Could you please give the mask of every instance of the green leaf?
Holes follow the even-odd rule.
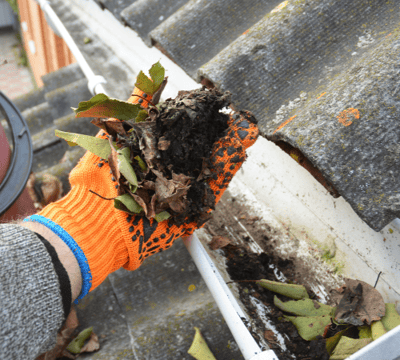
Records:
[[[65,140],[70,144],[70,143],[78,145],[96,155],[103,159],[107,159],[110,154],[111,154],[111,150],[109,142],[107,139],[102,139],[86,135],[73,133],[65,132],[59,130],[55,130],[55,135]]]
[[[349,331],[349,328],[347,328],[337,333],[333,336],[329,338],[326,339],[326,348],[329,355],[333,355],[332,354],[336,346],[342,337],[343,336]]]
[[[159,88],[165,77],[165,70],[161,64],[159,63],[161,62],[156,62],[158,63],[153,64],[150,70],[149,71],[150,76],[153,81],[153,88],[154,92]]]
[[[135,186],[129,183],[128,186],[129,184],[129,190],[133,193],[135,193],[137,189],[137,186]]]
[[[127,147],[119,149],[118,148],[116,149],[117,153],[122,155],[128,160],[130,160],[130,149]]]
[[[372,338],[371,326],[360,326],[359,328],[358,326],[359,334],[359,338]]]
[[[355,339],[344,336],[340,339],[340,340],[335,349],[333,352],[332,357],[331,355],[330,360],[342,360],[346,359],[351,355],[355,353],[367,345],[371,342],[372,342],[372,339]]]
[[[134,185],[134,193],[136,190],[138,185],[137,178],[135,172],[130,163],[130,151],[128,147],[125,148],[121,150],[117,150],[118,167],[120,172],[133,187]]]
[[[102,93],[101,93],[94,96],[88,101],[84,101],[79,103],[78,108],[81,111],[85,111],[90,109],[94,104],[99,103],[100,103],[107,100],[108,98],[108,96]]]
[[[386,310],[385,315],[381,320],[386,330],[389,331],[396,327],[400,324],[400,316],[396,310],[395,304],[390,303],[386,303],[385,306]]]
[[[125,195],[118,196],[114,201],[114,207],[118,209],[126,212],[133,215],[133,214],[137,214],[143,211],[143,208],[128,194],[123,194]]]
[[[144,71],[140,71],[136,81],[135,86],[144,92],[151,95],[155,92],[155,90],[153,86],[153,82],[142,72]]]
[[[135,120],[136,123],[145,121],[148,116],[148,112],[145,110],[141,110],[138,114]]]
[[[154,217],[157,222],[161,222],[168,219],[171,215],[166,211],[164,211],[160,212],[161,213],[155,215],[155,217]]]
[[[383,321],[375,321],[371,323],[371,327],[372,339],[375,340],[382,336],[387,332],[382,322]]]
[[[141,71],[140,71],[136,81],[135,86],[144,92],[148,94],[152,95],[159,89],[163,82],[165,77],[165,70],[161,64],[158,62],[153,64],[149,71],[150,76],[151,80]]]
[[[76,114],[77,111],[85,111],[89,110],[92,106],[96,104],[101,103],[104,101],[108,100],[108,96],[102,93],[101,93],[94,96],[88,101],[79,102],[78,108],[72,108]]]
[[[331,317],[327,315],[323,316],[311,317],[302,317],[304,316],[297,317],[287,316],[285,315],[284,317],[292,322],[298,330],[299,334],[304,340],[309,341],[313,340],[319,335],[323,336],[326,325],[331,324]]]
[[[140,169],[144,172],[148,171],[147,170],[147,166],[146,163],[142,160],[140,156],[137,156],[133,158],[138,162]]]
[[[310,299],[305,299],[294,301],[283,302],[275,295],[274,300],[275,306],[284,311],[299,316],[317,316],[330,315],[336,309],[332,307],[324,304],[322,304],[317,302]]]
[[[304,286],[300,285],[292,284],[288,284],[267,280],[263,279],[256,281],[256,283],[269,290],[291,298],[296,299],[300,299],[309,298],[306,290]]]
[[[82,331],[78,334],[76,338],[73,339],[66,349],[70,352],[74,354],[79,354],[85,342],[90,336],[93,330],[93,326]]]
[[[142,107],[138,104],[133,104],[128,102],[110,98],[104,94],[97,94],[88,101],[80,102],[78,108],[73,108],[77,118],[78,117],[111,117],[123,120],[135,119]]]

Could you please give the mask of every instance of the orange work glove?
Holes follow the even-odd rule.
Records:
[[[155,220],[139,216],[133,216],[114,208],[113,202],[102,199],[89,191],[89,189],[110,199],[118,195],[117,184],[106,161],[91,153],[87,152],[70,174],[71,191],[62,199],[45,207],[41,212],[24,220],[39,222],[51,229],[67,244],[74,253],[81,268],[83,284],[79,300],[95,288],[111,273],[122,267],[129,270],[136,270],[147,257],[171,247],[177,238],[190,235],[195,230],[203,225],[194,222],[176,226],[168,220],[159,223]],[[245,111],[230,118],[227,135],[214,144],[211,159],[211,170],[216,176],[207,180],[218,201],[234,175],[239,169],[246,157],[245,149],[252,145],[257,139],[258,129],[253,116]],[[136,96],[132,96],[128,101],[134,103],[140,102],[145,108],[149,103]],[[107,134],[101,130],[96,137],[105,138]],[[143,96],[143,91],[135,89],[133,93]],[[147,95],[146,99],[151,100],[151,97]]]

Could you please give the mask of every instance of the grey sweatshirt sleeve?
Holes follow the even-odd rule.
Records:
[[[1,359],[11,360],[20,359],[35,359],[38,355],[51,349],[56,344],[56,335],[64,320],[63,304],[59,280],[50,255],[36,234],[28,229],[18,225],[10,224],[0,224],[0,347]]]

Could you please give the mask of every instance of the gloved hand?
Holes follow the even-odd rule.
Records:
[[[43,224],[52,230],[70,247],[77,259],[81,268],[83,284],[79,299],[98,286],[111,273],[122,267],[129,270],[136,270],[147,257],[171,247],[177,238],[190,235],[202,225],[194,222],[176,226],[168,220],[159,223],[140,216],[133,216],[114,208],[113,202],[102,199],[88,190],[91,190],[107,198],[117,197],[118,186],[106,161],[91,153],[87,152],[70,174],[71,191],[62,199],[45,207],[41,212],[24,220],[35,221]],[[211,159],[211,172],[217,175],[207,180],[218,202],[233,176],[241,166],[246,157],[245,149],[252,145],[257,139],[258,129],[253,116],[245,111],[230,118],[227,135],[214,144]],[[128,101],[134,103],[140,102],[146,108],[149,102],[132,95]],[[101,130],[96,137],[105,138],[107,134]],[[142,91],[135,89],[133,94],[143,95]],[[152,100],[148,94],[146,99]]]

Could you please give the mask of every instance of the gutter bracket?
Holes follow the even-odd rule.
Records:
[[[93,95],[100,93],[95,91],[97,85],[107,83],[106,79],[102,76],[100,75],[96,75],[92,77],[91,77],[88,82],[88,88],[92,95]]]

